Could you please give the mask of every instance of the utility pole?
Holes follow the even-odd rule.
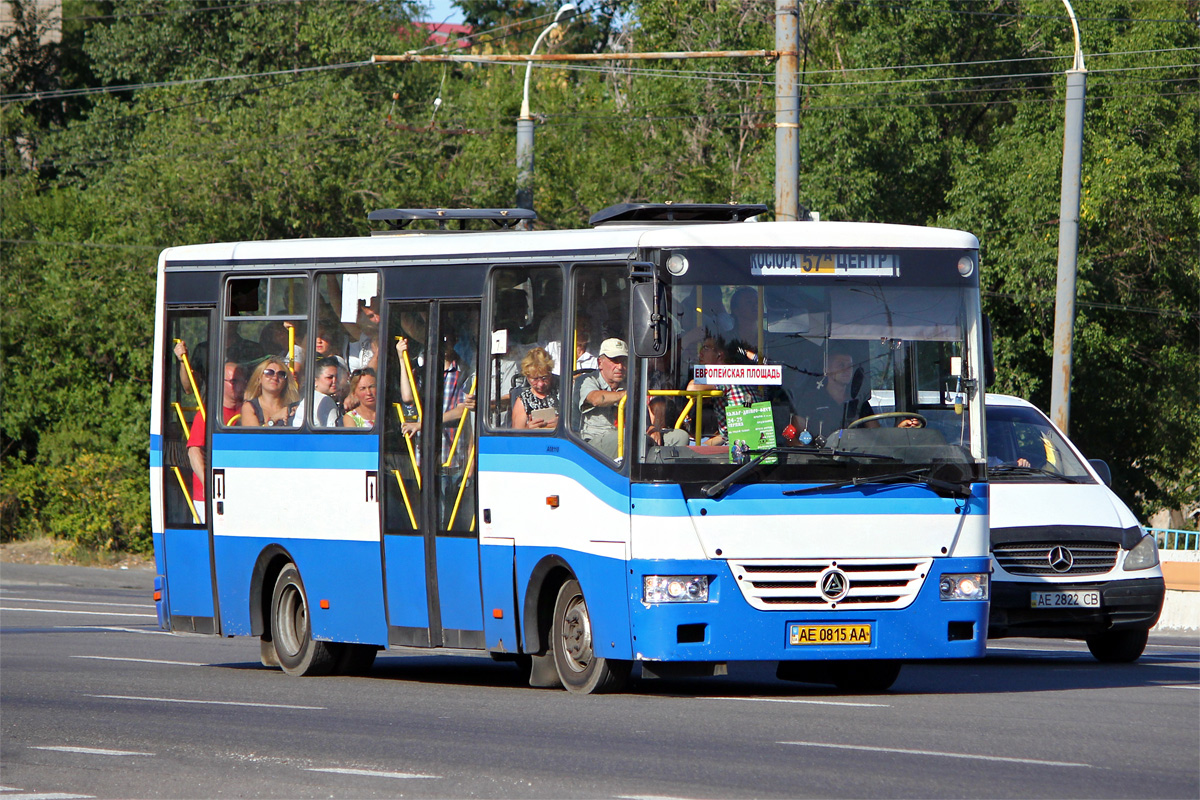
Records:
[[[1080,203],[1084,108],[1086,89],[1086,74],[1078,24],[1069,0],[1064,0],[1072,26],[1075,46],[1073,66],[1066,74],[1066,99],[1060,209],[1060,222],[1052,368],[1051,418],[1064,434],[1068,432],[1070,411],[1070,392],[1073,351],[1073,328],[1075,315],[1076,281]]]
[[[795,221],[798,217],[799,141],[798,44],[799,40],[798,7],[799,0],[776,0],[776,49],[779,55],[776,64],[776,159],[775,194],[776,221]]]

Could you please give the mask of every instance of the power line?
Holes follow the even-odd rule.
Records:
[[[95,87],[62,90],[49,92],[35,92],[19,93],[0,96],[0,101],[5,103],[23,100],[40,100],[82,96],[94,94],[111,93],[157,88],[162,88],[246,79],[305,73],[361,68],[370,65],[371,61],[360,61],[340,64],[297,68],[245,74],[217,76],[202,78],[132,84],[117,86]]]
[[[1180,309],[1170,309],[1143,307],[1120,304],[1077,301],[1075,305],[1093,308],[1122,311],[1133,313],[1147,314],[1168,317],[1180,317],[1200,320],[1200,312],[1192,312]],[[1054,297],[1040,297],[1035,295],[986,291],[981,291],[982,296],[1037,303],[1045,305],[1054,303]]]

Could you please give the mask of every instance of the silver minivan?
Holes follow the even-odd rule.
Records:
[[[1036,406],[1018,397],[989,393],[985,399],[992,558],[991,599],[988,638],[1023,637],[1084,639],[1094,657],[1103,662],[1132,662],[1140,657],[1163,606],[1165,587],[1154,538],[1147,535],[1126,505],[1109,489],[1110,471],[1104,461],[1086,459]],[[964,419],[956,414],[951,400],[934,392],[921,392],[917,409],[927,426],[940,430],[950,442],[960,438]],[[883,402],[887,395],[874,394],[871,407],[879,413],[894,410]]]

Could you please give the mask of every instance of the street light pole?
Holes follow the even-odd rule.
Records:
[[[1076,279],[1080,208],[1081,170],[1086,72],[1077,21],[1069,0],[1064,0],[1072,26],[1075,46],[1073,66],[1066,74],[1066,100],[1062,176],[1060,200],[1060,221],[1052,369],[1051,402],[1052,419],[1065,435],[1068,431],[1070,408],[1070,390],[1073,354],[1073,328],[1075,313]]]
[[[534,130],[534,122],[530,114],[529,100],[532,60],[527,65],[524,83],[522,104],[517,123],[516,155],[517,167],[517,184],[516,201],[517,207],[533,210]],[[538,47],[549,33],[556,28],[565,17],[568,21],[577,12],[577,7],[571,3],[566,3],[557,11],[554,21],[541,32],[535,41],[530,53],[531,56],[535,54]]]

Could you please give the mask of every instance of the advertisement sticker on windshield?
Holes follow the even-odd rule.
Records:
[[[840,252],[836,253],[804,253],[781,251],[756,253],[751,256],[751,273],[756,276],[789,275],[845,275],[898,277],[900,273],[900,260],[897,254]]]
[[[710,384],[782,385],[782,365],[705,365],[699,364],[694,366],[694,377],[697,383]]]

